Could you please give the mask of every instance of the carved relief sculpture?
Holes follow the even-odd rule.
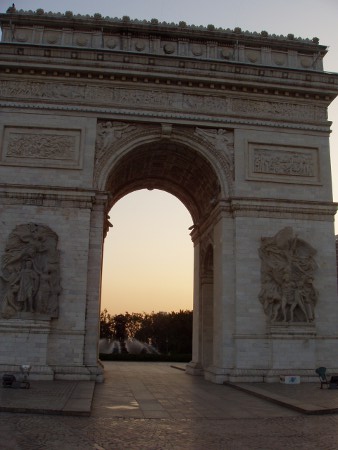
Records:
[[[301,239],[296,235],[291,227],[287,227],[279,231],[274,237],[262,237],[259,251],[259,255],[261,259],[261,290],[259,295],[259,299],[263,306],[264,311],[271,322],[312,322],[315,317],[314,312],[318,297],[318,294],[313,284],[314,276],[316,265],[314,257],[316,252],[309,244]]]
[[[112,150],[112,146],[118,141],[122,139],[125,135],[129,135],[132,131],[137,130],[135,126],[127,124],[120,122],[115,122],[107,121],[105,122],[99,122],[97,125],[96,143],[95,162],[95,174],[97,175],[101,167],[109,156]]]
[[[53,318],[58,317],[58,298],[61,290],[60,285],[60,263],[59,250],[57,249],[58,237],[49,227],[32,223],[17,226],[9,236],[1,264],[2,272],[0,276],[1,298],[1,307],[0,312],[2,317],[7,319],[13,317],[18,313],[23,312],[46,315]]]
[[[202,277],[207,278],[211,278],[213,274],[213,265],[214,267],[213,258],[213,249],[214,245],[213,242],[213,238],[211,234],[207,234],[201,242],[200,255],[200,272]]]
[[[115,142],[121,138],[123,134],[128,128],[131,129],[135,128],[127,124],[123,124],[123,123],[107,121],[108,122],[99,123],[97,127],[97,147],[104,151],[110,148]]]
[[[32,134],[19,133],[17,134],[12,133],[10,136],[10,141],[7,150],[7,156],[13,157],[36,158],[74,159],[74,155],[76,143],[74,136],[60,135],[52,135]]]
[[[307,177],[313,177],[315,172],[313,156],[312,154],[307,154],[292,152],[285,152],[257,149],[254,153],[254,173],[264,173],[282,175],[300,176]]]
[[[228,183],[230,193],[232,193],[233,184],[234,178],[234,151],[233,136],[233,132],[222,129],[215,129],[209,130],[196,127],[195,134],[201,137],[202,139],[210,144],[213,151],[222,164]]]
[[[1,160],[3,164],[40,167],[75,168],[80,168],[81,164],[81,130],[77,129],[70,129],[38,127],[5,126],[3,136]]]

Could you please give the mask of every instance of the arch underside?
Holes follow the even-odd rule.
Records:
[[[106,189],[112,193],[111,207],[124,196],[136,190],[145,189],[158,189],[163,190],[175,196],[184,204],[191,214],[194,224],[202,222],[209,214],[220,195],[220,184],[213,168],[206,158],[196,151],[182,144],[178,145],[164,141],[146,144],[134,149],[122,157],[115,165],[111,172],[107,182]]]

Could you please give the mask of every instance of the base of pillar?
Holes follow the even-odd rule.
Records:
[[[192,361],[186,365],[186,373],[190,375],[197,376],[202,376],[204,372],[203,369],[203,368],[200,363],[196,363]]]
[[[204,378],[208,381],[212,382],[216,384],[223,384],[228,378],[229,369],[221,368],[214,366],[208,366],[204,371]]]
[[[277,383],[281,382],[281,377],[290,376],[299,376],[302,383],[311,382],[318,382],[318,375],[316,375],[314,370],[310,369],[273,369],[269,370],[265,369],[225,369],[212,366],[204,370],[204,376],[206,380],[218,384],[222,384],[227,382],[234,383]],[[330,373],[338,373],[338,369],[330,369]]]
[[[103,382],[103,371],[101,365],[98,364],[97,366],[53,366],[54,374],[55,374],[54,379],[57,380],[65,380],[88,381],[92,381]]]

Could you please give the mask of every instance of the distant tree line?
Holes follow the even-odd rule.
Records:
[[[129,313],[112,315],[105,309],[100,316],[100,338],[113,339],[121,341],[134,338],[138,340],[153,345],[161,354],[191,354],[192,350],[192,322],[193,312],[188,310],[181,310],[178,312],[165,313],[161,312],[148,314],[146,313]]]

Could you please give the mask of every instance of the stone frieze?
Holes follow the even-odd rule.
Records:
[[[248,179],[254,180],[269,181],[292,183],[320,184],[319,161],[318,148],[308,148],[288,146],[278,146],[271,144],[263,144],[248,142]]]
[[[0,80],[0,95],[3,99],[28,100],[41,100],[47,102],[58,103],[66,101],[73,104],[119,106],[126,108],[134,108],[138,106],[144,110],[154,109],[201,113],[208,113],[212,115],[236,115],[236,116],[284,119],[289,119],[300,122],[326,121],[327,117],[326,108],[309,104],[299,104],[295,102],[251,100],[227,95],[218,96],[188,94],[177,92],[165,92],[154,89],[130,89],[90,84],[60,83],[25,81],[21,82],[14,80]]]

